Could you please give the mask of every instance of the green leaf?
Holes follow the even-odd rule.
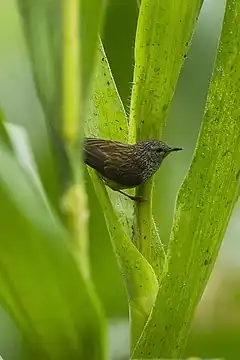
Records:
[[[106,189],[102,182],[100,182],[98,177],[94,170],[90,170],[90,176],[92,177],[94,186],[103,210],[108,230],[112,244],[124,282],[127,292],[129,304],[130,319],[132,330],[132,341],[133,345],[139,337],[146,322],[153,305],[155,301],[158,290],[158,283],[154,271],[150,265],[138,250],[124,231],[114,210],[110,200],[107,195]]]
[[[194,312],[203,292],[217,257],[234,205],[239,194],[240,148],[240,99],[239,90],[240,68],[240,29],[237,25],[240,21],[240,1],[230,0],[227,3],[222,33],[214,72],[210,88],[203,122],[192,164],[179,192],[169,248],[167,266],[153,311],[134,353],[136,358],[145,356],[175,358],[179,358],[183,352]]]
[[[133,327],[133,343],[138,338],[147,319],[155,300],[158,289],[158,283],[153,269],[139,252],[131,240],[132,234],[132,217],[133,209],[131,201],[120,194],[110,189],[105,188],[102,182],[93,170],[89,169],[90,175],[104,213],[113,248],[116,255],[121,272],[123,276],[129,300],[131,319]],[[103,49],[99,42],[97,59],[97,63],[93,86],[94,91],[92,95],[85,131],[86,135],[114,139],[121,141],[126,141],[128,129],[124,110],[120,99]]]
[[[85,135],[88,137],[96,137],[108,139],[113,139],[124,142],[127,142],[128,126],[125,111],[114,82],[108,62],[107,58],[100,40],[99,40],[97,49],[96,68],[93,80],[93,89],[88,109],[87,120],[85,126]],[[111,198],[112,202],[126,233],[131,234],[129,230],[132,224],[132,216],[133,208],[130,201],[120,194],[109,189],[107,189],[109,197]]]
[[[81,8],[82,2],[78,0],[72,1],[63,1],[59,8],[59,2],[54,0],[36,0],[34,3],[28,0],[19,0],[25,34],[31,58],[38,94],[42,103],[51,135],[53,144],[57,144],[58,170],[64,168],[66,173],[70,173],[69,164],[73,175],[67,184],[69,188],[64,195],[63,207],[68,221],[69,232],[65,229],[49,203],[35,166],[29,166],[33,159],[24,152],[30,149],[27,144],[15,145],[19,140],[16,136],[16,128],[10,137],[16,157],[0,143],[0,190],[1,204],[6,208],[7,220],[1,217],[0,226],[6,238],[1,242],[2,288],[1,296],[29,344],[29,352],[33,358],[66,359],[88,358],[93,359],[106,359],[105,321],[90,279],[88,264],[86,219],[87,215],[82,168],[82,162],[79,163],[81,135],[84,119],[84,108],[89,84],[83,85],[83,65],[80,57],[87,53],[85,60],[89,61],[87,78],[89,83],[94,61],[94,54],[100,20],[95,24],[89,38],[88,32],[79,38],[82,30],[81,26],[91,14],[88,6]],[[8,227],[13,218],[17,229]],[[61,198],[62,192],[57,197],[58,202],[62,205]],[[99,11],[94,19],[100,19]],[[91,5],[99,2],[92,0]],[[85,45],[80,41],[85,38]]]
[[[58,129],[61,118],[61,108],[59,105],[62,99],[61,89],[62,79],[62,56],[61,51],[62,37],[61,33],[62,19],[62,13],[57,0],[37,0],[33,2],[30,0],[18,0],[18,3],[23,22],[23,28],[29,51],[36,85],[44,110],[49,122],[54,124],[54,128]]]
[[[192,1],[186,0],[173,0],[166,2],[159,1],[143,0],[141,3],[137,28],[135,48],[135,63],[133,85],[131,101],[130,126],[129,141],[133,142],[140,140],[159,138],[162,134],[168,111],[174,92],[180,71],[189,46],[189,42],[202,4],[202,0],[196,0]],[[149,200],[141,204],[136,204],[135,213],[138,231],[137,235],[138,239],[137,245],[139,250],[151,264],[154,264],[155,253],[151,251],[153,245],[151,237],[152,221],[152,200],[153,178],[136,189],[136,194]]]
[[[202,0],[196,0],[192,1],[186,0],[172,0],[165,3],[160,1],[142,0],[140,8],[137,30],[135,49],[135,62],[133,86],[131,102],[130,125],[130,141],[137,139],[159,138],[161,136],[166,119],[168,109],[172,99],[182,64],[183,64],[196,21],[202,4]]]
[[[33,156],[27,134],[24,129],[20,126],[13,124],[9,123],[5,123],[5,130],[9,139],[10,144],[12,152],[14,155],[17,161],[24,170],[29,174],[29,178],[32,182],[32,186],[34,187],[36,192],[40,194],[47,207],[48,205],[48,200],[44,191],[44,189],[40,180],[39,177],[36,165],[34,161],[34,156]]]
[[[24,29],[29,50],[38,91],[49,121],[54,124],[54,129],[59,129],[59,125],[62,117],[60,104],[62,99],[62,73],[63,59],[61,47],[63,39],[62,36],[62,26],[64,26],[63,9],[56,0],[37,0],[33,2],[30,0],[18,0],[23,20]],[[104,0],[77,0],[78,6],[77,10],[79,19],[81,19],[79,26],[80,36],[79,36],[81,51],[81,59],[79,59],[81,66],[81,79],[84,96],[87,99],[88,92],[91,81],[91,76],[94,64],[94,58],[96,47],[98,34],[100,30],[104,7]]]
[[[91,98],[88,115],[88,121],[86,122],[85,131],[86,136],[91,137],[97,137],[116,140],[126,142],[128,135],[128,125],[125,111],[116,87],[107,58],[100,40],[98,46],[96,68],[93,83],[93,92]],[[131,239],[133,236],[132,232],[133,220],[132,216],[133,212],[133,204],[126,198],[122,195],[107,188],[108,195],[112,202],[115,211],[118,215],[119,220],[124,229],[124,231]],[[152,265],[158,277],[160,277],[162,272],[162,267],[164,262],[165,256],[162,244],[156,227],[153,220],[152,233],[153,240],[152,243]]]
[[[61,8],[59,8],[59,2],[54,0],[37,0],[33,2],[30,0],[18,0],[16,3],[22,20],[20,24],[19,32],[23,32],[26,43],[37,94],[41,102],[42,108],[38,106],[34,106],[34,128],[32,125],[33,121],[27,121],[28,116],[23,116],[13,120],[16,123],[22,125],[27,129],[40,171],[41,178],[49,198],[54,206],[62,216],[59,198],[60,198],[66,185],[69,181],[70,173],[68,162],[59,132],[59,125],[62,119],[62,109],[60,105],[62,102],[62,61],[61,46],[62,42],[61,35]],[[36,131],[42,139],[42,146],[36,145]],[[34,88],[31,83],[28,97],[34,97]],[[18,61],[27,62],[27,57],[24,52],[23,58]],[[45,117],[41,114],[43,109]],[[25,76],[29,76],[28,71]],[[18,52],[15,56],[19,56]]]
[[[88,98],[91,81],[91,75],[93,70],[96,46],[98,33],[100,29],[104,6],[104,1],[100,0],[77,0],[73,3],[66,2],[67,6],[64,8],[65,1],[59,7],[59,1],[55,0],[37,0],[33,2],[30,0],[18,0],[18,5],[22,16],[24,32],[31,60],[34,77],[39,97],[42,103],[48,126],[48,131],[51,137],[57,164],[55,164],[57,168],[58,182],[62,184],[61,193],[64,190],[72,174],[66,153],[62,131],[64,126],[64,136],[71,137],[75,135],[80,138],[79,134],[82,134],[79,118],[75,117],[77,121],[72,124],[72,117],[69,109],[64,105],[65,110],[68,114],[68,128],[63,121],[62,104],[64,99],[68,98],[71,108],[78,106],[81,112],[81,118],[83,122],[85,104]],[[66,15],[69,10],[72,14],[76,14],[76,36],[72,37],[70,33],[66,35]],[[84,101],[78,105],[80,99],[74,100],[78,96],[76,92],[72,93],[70,87],[66,89],[63,85],[67,78],[68,86],[74,77],[80,86],[80,95]],[[78,44],[79,56],[75,56],[69,47],[72,41]],[[73,21],[75,16],[70,15]],[[64,46],[68,49],[64,52]],[[56,189],[59,185],[60,184],[56,184]],[[79,66],[79,72],[76,70]],[[72,72],[73,76],[69,76]],[[79,128],[79,132],[75,130]]]
[[[4,118],[1,110],[0,108],[0,140],[10,149],[12,149],[11,139],[10,138],[7,130],[6,129],[4,122]]]
[[[0,246],[0,296],[1,302],[14,319],[28,344],[30,353],[34,355],[34,359],[77,359],[81,358],[104,359],[106,354],[104,339],[105,324],[99,305],[90,282],[85,281],[80,271],[79,266],[70,247],[69,236],[51,207],[37,187],[33,176],[34,166],[32,168],[32,173],[24,168],[23,164],[19,164],[4,144],[0,143],[0,200],[2,210],[0,220],[1,237]]]

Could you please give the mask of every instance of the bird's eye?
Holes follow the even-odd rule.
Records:
[[[161,152],[162,149],[158,146],[152,146],[151,148],[152,150],[157,152]]]
[[[163,151],[163,149],[161,147],[157,146],[155,146],[153,150],[158,153],[162,153]]]

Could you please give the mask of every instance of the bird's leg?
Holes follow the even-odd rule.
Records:
[[[140,196],[132,196],[128,194],[127,194],[124,192],[120,190],[115,190],[122,194],[126,196],[132,200],[137,202],[141,202],[140,203],[147,201],[146,200],[144,197]]]
[[[107,181],[103,176],[100,176],[100,177],[103,181],[105,185],[109,187],[114,191],[116,191],[122,194],[132,200],[137,202],[142,203],[146,201],[146,199],[144,197],[140,196],[132,196],[118,189],[111,187]]]

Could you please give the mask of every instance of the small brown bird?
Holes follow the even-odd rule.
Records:
[[[117,191],[135,201],[144,201],[143,197],[131,196],[121,191],[121,189],[125,189],[134,188],[146,182],[157,171],[165,157],[172,152],[182,150],[181,148],[175,147],[171,147],[162,141],[154,140],[139,141],[134,145],[111,140],[106,140],[94,138],[85,138],[84,143],[84,162],[99,173],[107,186],[109,186],[112,190]]]

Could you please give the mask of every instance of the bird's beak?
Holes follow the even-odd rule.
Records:
[[[175,147],[169,147],[168,153],[169,152],[180,151],[184,149],[176,147]]]

